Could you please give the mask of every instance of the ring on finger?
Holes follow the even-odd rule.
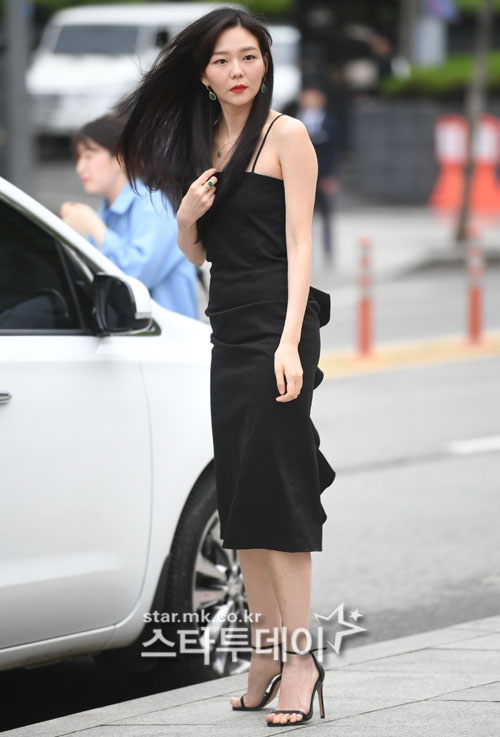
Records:
[[[207,180],[203,185],[204,186],[211,189],[212,188],[215,186],[211,180]]]

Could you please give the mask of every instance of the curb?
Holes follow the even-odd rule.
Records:
[[[353,351],[327,351],[321,354],[319,365],[326,380],[341,377],[371,373],[457,361],[463,361],[490,358],[500,355],[500,331],[491,331],[484,333],[481,340],[478,344],[471,343],[461,335],[444,336],[436,339],[429,339],[388,343],[377,346],[371,355],[365,357]]]

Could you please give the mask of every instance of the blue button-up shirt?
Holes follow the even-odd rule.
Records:
[[[187,259],[177,245],[177,221],[170,202],[157,191],[150,194],[143,182],[137,181],[138,196],[127,182],[109,208],[105,198],[96,212],[107,226],[102,238],[102,252],[128,275],[138,278],[148,287],[153,298],[165,308],[198,319],[198,310],[196,290],[196,267]],[[88,240],[97,247],[96,241],[89,235]]]

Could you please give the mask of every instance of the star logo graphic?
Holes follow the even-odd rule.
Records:
[[[328,617],[323,616],[315,613],[314,615],[318,623],[321,624],[321,622],[330,623],[337,623],[346,627],[347,629],[343,631],[336,632],[334,642],[327,641],[337,655],[339,654],[343,638],[365,631],[367,629],[354,624],[350,623],[345,620],[344,613],[344,602],[343,602],[335,609],[334,609]],[[361,615],[357,609],[353,612],[351,612],[351,618],[356,621]],[[333,618],[337,615],[337,619]]]

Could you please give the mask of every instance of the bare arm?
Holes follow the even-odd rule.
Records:
[[[279,346],[275,354],[275,369],[279,394],[285,391],[285,376],[286,378],[286,394],[277,397],[277,401],[289,401],[297,397],[302,386],[302,368],[298,351],[304,316],[310,288],[312,257],[312,223],[318,166],[315,151],[303,122],[290,118],[280,128],[277,143],[284,182],[286,211],[286,240],[288,267],[288,298],[286,316]]]
[[[177,234],[177,244],[188,260],[196,266],[201,267],[206,259],[206,253],[202,241],[198,238],[198,234],[196,222],[192,223],[183,221],[177,216],[178,233]]]
[[[295,345],[299,343],[304,315],[310,287],[312,260],[312,223],[318,166],[314,148],[304,125],[299,120],[291,119],[286,121],[287,125],[281,127],[278,143],[285,190],[286,214],[286,239],[288,266],[288,306],[281,341]]]
[[[189,261],[198,266],[202,266],[206,259],[206,252],[198,235],[197,220],[212,206],[214,199],[217,179],[214,175],[216,168],[210,168],[201,174],[199,178],[193,181],[182,200],[177,213],[177,221],[178,229],[177,242],[180,249]],[[209,180],[214,185],[210,188],[203,184]]]

